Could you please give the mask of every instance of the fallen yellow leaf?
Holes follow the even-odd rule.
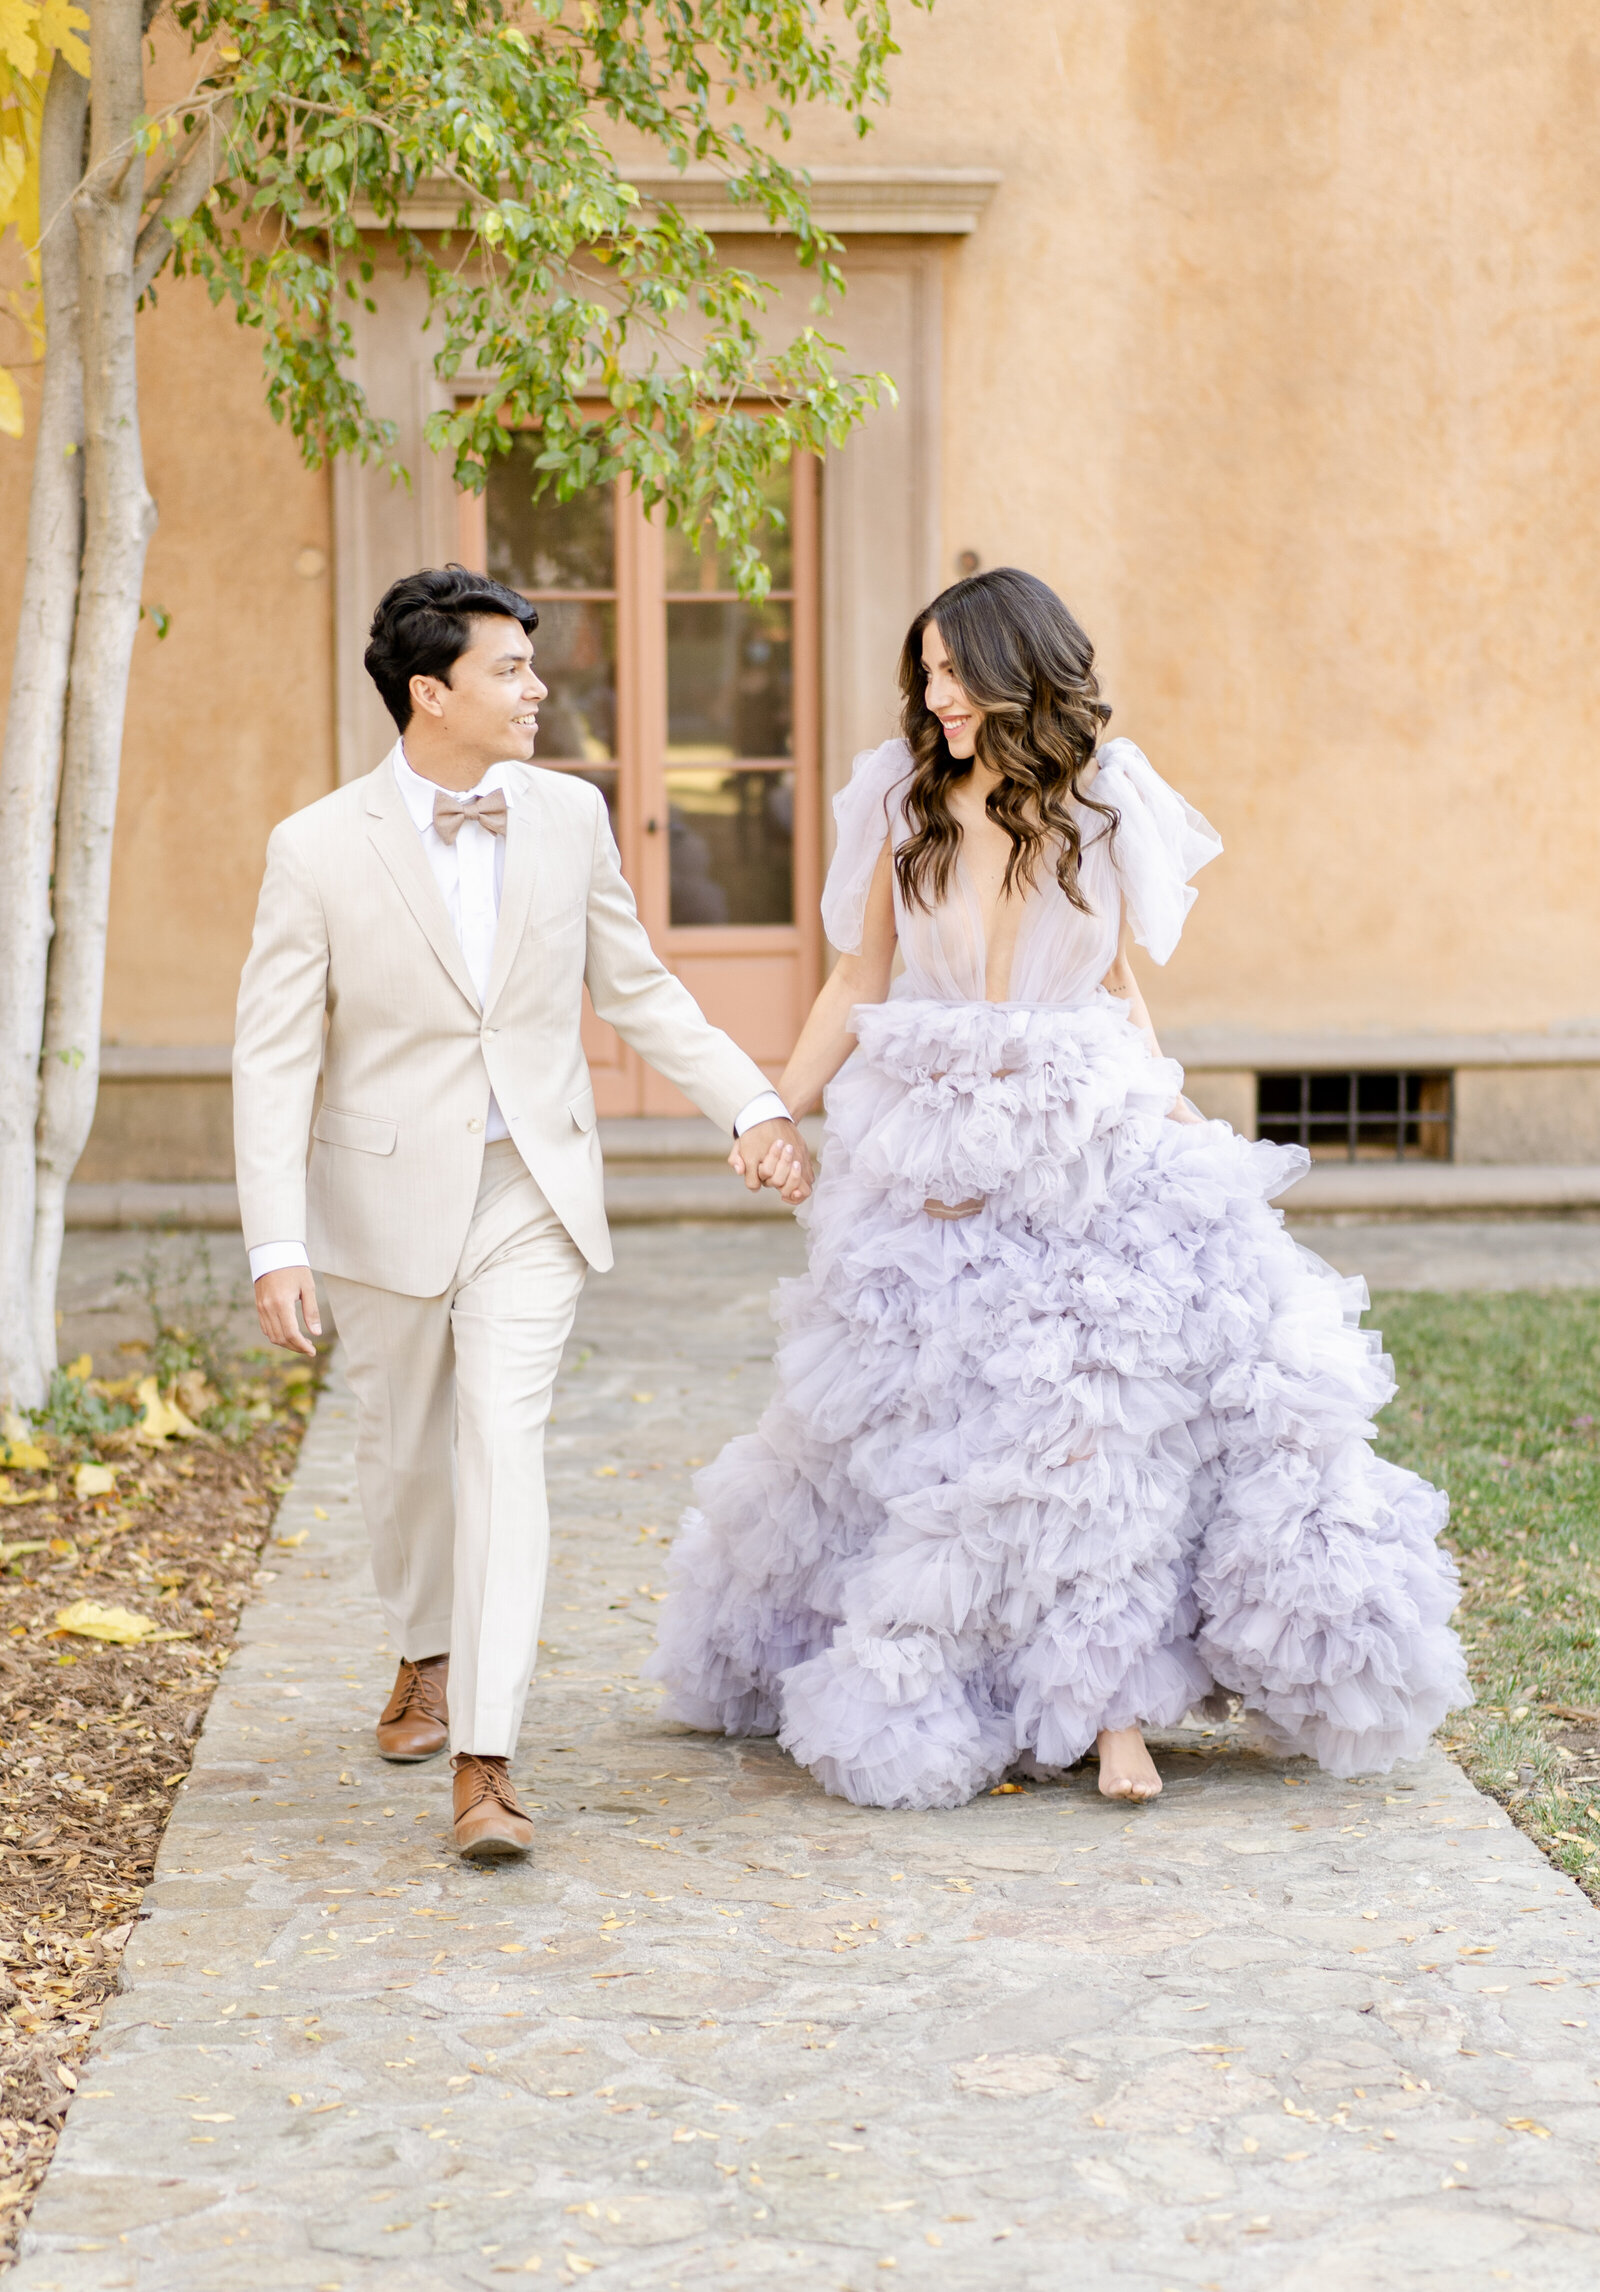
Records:
[[[314,1506],[313,1511],[314,1517],[320,1521],[328,1521],[329,1515],[322,1506]]]
[[[9,1481],[5,1481],[0,1490],[0,1505],[13,1507],[57,1501],[59,1492],[56,1483],[52,1482],[39,1489],[23,1492],[12,1492]]]
[[[26,1471],[47,1470],[50,1460],[48,1452],[32,1439],[20,1420],[13,1417],[7,1419],[4,1439],[0,1441],[0,1466]]]
[[[93,1361],[90,1354],[84,1353],[66,1366],[65,1374],[76,1381],[87,1383],[93,1373]]]
[[[173,1437],[183,1439],[197,1437],[198,1429],[176,1404],[174,1400],[161,1398],[156,1377],[152,1373],[141,1379],[136,1394],[143,1413],[133,1435],[136,1440],[147,1445],[160,1446]]]
[[[0,1544],[0,1566],[8,1565],[17,1557],[46,1550],[48,1546],[46,1542],[39,1540]]]
[[[79,1500],[114,1493],[116,1484],[116,1472],[114,1467],[90,1463],[80,1463],[74,1475],[74,1493]]]
[[[108,1608],[85,1598],[59,1611],[54,1632],[88,1637],[116,1644],[129,1646],[191,1638],[193,1633],[160,1628],[152,1621],[124,1608]]]

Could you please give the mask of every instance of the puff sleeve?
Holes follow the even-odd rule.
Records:
[[[850,782],[835,796],[836,849],[827,874],[821,902],[822,921],[829,943],[842,955],[860,952],[867,900],[879,854],[890,829],[893,794],[911,776],[912,760],[906,742],[896,738],[855,756]]]
[[[1134,938],[1162,965],[1170,959],[1197,894],[1189,878],[1222,851],[1222,842],[1208,821],[1162,780],[1134,742],[1122,737],[1105,744],[1093,793],[1116,806],[1120,819],[1113,845],[1114,860]]]

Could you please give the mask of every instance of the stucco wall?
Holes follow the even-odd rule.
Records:
[[[1593,803],[1600,332],[1594,325],[1600,148],[1593,121],[1600,35],[1577,0],[960,0],[940,0],[931,17],[902,8],[894,104],[864,145],[824,118],[803,121],[794,148],[816,162],[997,167],[1005,177],[976,232],[944,252],[938,557],[1027,564],[1060,586],[1097,639],[1117,720],[1218,824],[1227,840],[1171,971],[1149,983],[1161,1024],[1316,1031],[1600,1029],[1600,808]],[[194,287],[170,282],[141,322],[147,464],[161,512],[145,593],[174,616],[170,637],[139,637],[118,838],[107,1034],[146,1043],[226,1041],[267,828],[335,780],[329,480],[308,474],[263,409],[258,346]],[[0,440],[0,532],[20,538],[28,447]],[[0,645],[10,644],[16,548],[0,551]]]
[[[1060,587],[1099,643],[1116,720],[1221,828],[1229,853],[1206,874],[1188,940],[1151,999],[1169,1023],[1364,1030],[1576,1026],[1600,1018],[1600,809],[1591,798],[1598,697],[1591,633],[1600,620],[1600,329],[1596,329],[1600,26],[1572,0],[939,0],[930,20],[904,10],[893,107],[858,158],[1000,167],[1006,176],[976,233],[945,259],[943,545],[948,570],[960,548],[1030,567]],[[808,120],[797,142],[818,160],[852,157],[847,138]]]
[[[278,819],[334,785],[329,479],[304,471],[290,437],[266,414],[258,336],[242,331],[191,282],[169,280],[139,322],[142,423],[147,479],[161,517],[148,557],[143,598],[172,616],[164,641],[146,618],[136,640],[117,822],[104,1030],[107,1039],[159,1045],[230,1041],[238,975],[248,943],[267,835]],[[32,424],[24,442],[0,439],[0,675],[9,680],[31,458]]]

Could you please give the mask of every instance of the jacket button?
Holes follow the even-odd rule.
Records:
[[[476,1133],[482,1130],[484,1126],[483,1121],[478,1118],[470,1118],[467,1123],[468,1133]]]

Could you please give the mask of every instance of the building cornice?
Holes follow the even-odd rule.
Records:
[[[998,171],[975,168],[818,166],[810,170],[812,216],[825,229],[847,239],[878,235],[962,237],[973,232],[1002,178]],[[668,166],[628,167],[626,177],[650,205],[673,205],[689,221],[717,235],[779,236],[760,206],[733,202],[721,172],[700,164],[681,172]],[[454,229],[460,207],[460,194],[446,182],[424,180],[402,210],[408,226],[421,231]],[[366,229],[376,225],[376,215],[357,207],[354,219]]]
[[[845,238],[873,235],[965,236],[975,230],[1002,177],[998,171],[978,168],[817,166],[810,169],[811,211],[818,225]],[[760,206],[733,203],[721,175],[713,168],[692,166],[682,173],[669,167],[629,169],[628,178],[651,203],[672,204],[690,221],[718,234],[776,235]]]
[[[1309,1030],[1284,1032],[1218,1026],[1160,1029],[1163,1050],[1194,1071],[1409,1071],[1512,1067],[1573,1067],[1600,1065],[1600,1036],[1594,1032],[1354,1033]]]

